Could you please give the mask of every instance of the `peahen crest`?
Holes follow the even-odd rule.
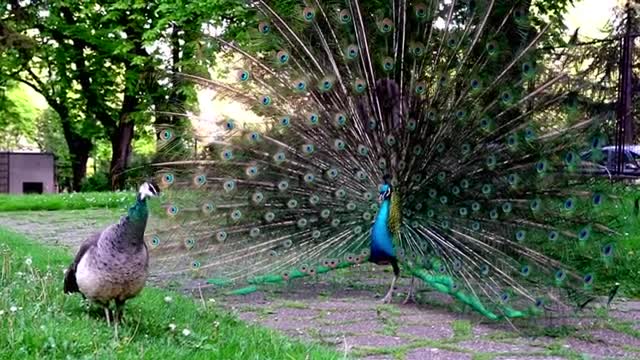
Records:
[[[150,239],[155,275],[179,280],[194,277],[208,280],[211,287],[247,292],[264,283],[279,283],[360,263],[370,258],[371,226],[379,208],[377,191],[386,174],[392,174],[393,190],[389,222],[401,269],[419,278],[438,291],[445,292],[491,318],[520,317],[575,304],[569,294],[588,293],[598,277],[590,268],[570,269],[559,260],[577,248],[594,261],[611,262],[615,251],[614,219],[607,215],[614,200],[606,185],[599,182],[585,153],[597,156],[607,141],[604,118],[581,107],[575,95],[587,89],[562,68],[549,67],[538,51],[548,26],[530,17],[526,1],[463,0],[379,1],[249,1],[246,8],[255,15],[249,34],[238,43],[222,38],[212,39],[241,62],[234,63],[235,81],[213,80],[187,74],[181,76],[244,104],[263,119],[265,123],[241,126],[231,117],[220,121],[224,134],[196,156],[172,155],[171,149],[188,147],[189,135],[169,126],[159,128],[159,144],[169,160],[154,164],[165,195],[160,215],[164,225]]]

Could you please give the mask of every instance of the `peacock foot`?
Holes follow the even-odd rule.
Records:
[[[388,292],[380,301],[381,303],[386,304],[390,304],[392,301],[392,292]]]
[[[418,303],[416,301],[415,294],[412,292],[410,292],[405,299],[402,304],[405,305],[410,304],[414,304]]]

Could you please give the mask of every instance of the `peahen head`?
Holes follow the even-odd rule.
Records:
[[[147,197],[148,198],[159,196],[160,192],[159,187],[155,184],[152,182],[147,181],[142,184],[139,189],[137,197],[138,201],[145,201]]]

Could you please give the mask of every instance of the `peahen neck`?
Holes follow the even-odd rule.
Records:
[[[118,246],[122,249],[131,248],[137,248],[143,244],[144,244],[144,233],[146,228],[148,216],[148,207],[145,199],[141,199],[139,194],[135,204],[129,208],[127,217],[121,223],[122,227],[120,229],[122,232],[122,236],[117,237]]]
[[[141,223],[145,225],[148,217],[148,209],[146,199],[142,199],[140,195],[138,195],[136,202],[133,206],[129,208],[128,213],[128,217],[131,222],[137,224]]]
[[[379,259],[396,257],[393,247],[392,235],[389,229],[389,222],[391,206],[391,199],[387,199],[382,202],[373,226],[371,240],[371,255],[373,259]]]

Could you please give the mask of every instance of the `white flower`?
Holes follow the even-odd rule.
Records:
[[[220,324],[219,321],[214,321],[213,325],[215,326],[213,327],[217,327],[215,328],[219,327]]]
[[[165,296],[164,299],[165,302],[168,303],[172,302],[173,298],[172,300],[172,297],[169,296]]]
[[[191,333],[191,331],[185,328],[185,329],[182,330],[182,334],[185,336],[189,336]]]
[[[26,257],[25,263],[27,266],[31,266],[32,264],[32,258],[28,257],[27,259]]]
[[[15,313],[18,309],[16,306],[11,306],[10,309],[11,312]]]
[[[170,326],[169,327],[170,331],[175,331],[176,327],[176,325],[172,323],[168,325]]]
[[[213,298],[210,298],[208,301],[211,303],[215,303],[217,301]]]
[[[0,310],[0,316],[4,315],[5,311],[4,310]]]

